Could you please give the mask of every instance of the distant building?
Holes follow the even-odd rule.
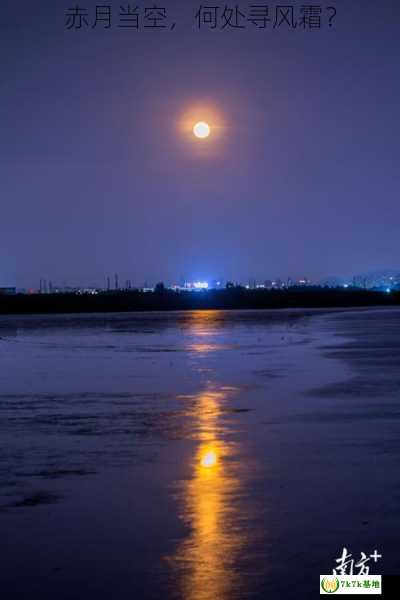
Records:
[[[282,280],[278,278],[276,280],[272,281],[272,288],[275,289],[282,289],[283,285],[282,284]]]
[[[16,294],[16,287],[0,287],[0,295],[11,295]]]
[[[206,281],[185,281],[183,288],[180,288],[186,291],[197,291],[206,290],[210,287],[208,282]]]
[[[371,287],[369,285],[368,278],[365,276],[353,276],[352,286],[356,288],[367,289],[367,287]]]
[[[311,285],[311,281],[308,278],[304,277],[296,281],[298,286],[302,286],[303,287]]]

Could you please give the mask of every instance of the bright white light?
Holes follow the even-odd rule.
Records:
[[[206,451],[205,452],[202,456],[200,461],[202,467],[207,468],[215,467],[218,459],[217,454],[215,450],[211,448]]]
[[[193,283],[193,287],[196,289],[208,289],[209,285],[208,282],[202,281],[196,281]]]
[[[344,284],[344,286],[343,287],[347,289],[349,286],[349,284]]]
[[[389,288],[387,288],[386,291],[387,293],[391,293],[391,289]]]
[[[207,138],[210,134],[211,130],[209,125],[205,122],[199,122],[194,125],[193,130],[194,135],[198,138],[202,139]]]

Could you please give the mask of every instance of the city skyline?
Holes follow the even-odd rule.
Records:
[[[131,278],[124,279],[117,273],[104,277],[102,283],[88,282],[80,284],[73,281],[59,280],[52,278],[40,278],[38,285],[31,287],[21,287],[13,285],[5,285],[0,282],[0,290],[12,290],[24,293],[41,293],[64,292],[80,290],[125,291],[133,290],[154,289],[161,284],[167,289],[174,290],[191,290],[198,291],[214,289],[222,289],[230,285],[239,286],[254,289],[281,289],[294,286],[354,287],[369,289],[380,288],[386,291],[398,289],[400,285],[400,269],[355,274],[350,277],[331,276],[313,280],[306,276],[298,278],[290,277],[271,277],[265,276],[261,278],[246,277],[243,281],[237,278],[211,277],[200,279],[177,277],[170,281],[163,279],[154,282],[148,278],[141,282]]]

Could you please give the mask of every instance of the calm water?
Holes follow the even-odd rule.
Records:
[[[400,485],[400,311],[386,309],[348,312],[289,311],[279,312],[207,312],[0,318],[0,541],[1,547],[0,594],[6,600],[25,598],[58,599],[158,599],[209,600],[317,598],[320,574],[331,572],[344,545],[355,555],[379,550],[383,557],[372,573],[399,573],[398,545]]]

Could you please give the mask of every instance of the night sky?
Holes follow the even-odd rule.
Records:
[[[317,30],[246,26],[245,30],[197,28],[195,16],[201,2],[165,0],[158,5],[167,8],[168,23],[176,21],[175,29],[134,31],[117,28],[121,1],[112,3],[116,18],[113,28],[66,30],[65,11],[77,2],[3,0],[1,5],[0,104],[1,201],[0,235],[1,243],[0,285],[38,286],[40,276],[56,283],[104,285],[106,276],[119,272],[120,281],[130,278],[135,285],[162,280],[173,283],[185,278],[246,280],[250,278],[346,276],[379,269],[400,268],[399,203],[400,7],[398,0],[334,0],[324,4],[324,26]],[[187,127],[197,120],[209,121],[213,134],[206,140],[196,140]],[[338,9],[332,27],[327,26],[326,8],[331,5]],[[79,5],[89,9],[92,25],[96,2],[84,1]],[[244,13],[250,3],[238,2]],[[141,8],[154,3],[136,2]]]

